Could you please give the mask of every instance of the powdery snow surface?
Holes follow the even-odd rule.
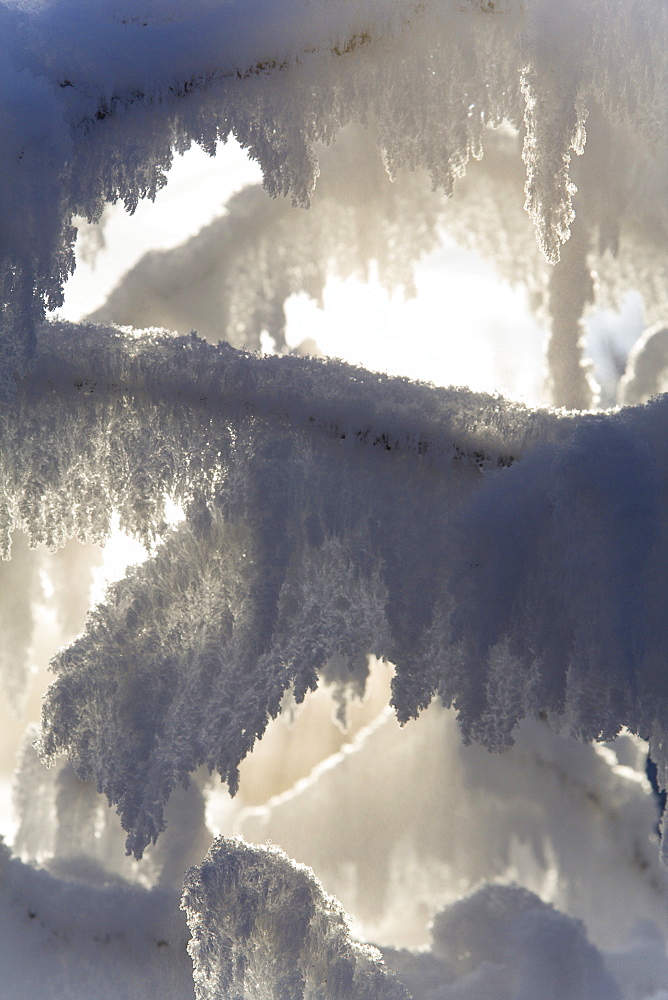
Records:
[[[658,813],[639,764],[645,762],[642,747],[635,767],[620,765],[612,749],[581,744],[553,733],[543,721],[527,720],[519,727],[515,745],[503,754],[491,754],[477,746],[463,747],[454,714],[434,705],[410,725],[400,729],[389,710],[340,752],[326,760],[300,784],[260,806],[242,808],[227,822],[253,843],[275,842],[317,871],[325,886],[355,917],[357,932],[381,945],[424,946],[429,942],[428,922],[444,904],[452,904],[485,882],[520,883],[559,909],[582,919],[593,942],[607,950],[618,949],[632,936],[640,913],[663,933],[668,931],[665,897],[667,879],[658,858],[653,834]],[[390,783],[397,793],[389,797],[382,792]]]
[[[70,878],[63,879],[11,857],[6,846],[0,842],[0,980],[3,996],[11,1000],[33,1000],[37,997],[118,1000],[122,997],[184,1000],[193,996],[192,971],[186,951],[188,932],[178,908],[178,891],[158,889],[147,890],[118,881],[116,885],[90,864],[71,865]]]
[[[582,922],[555,909],[532,892],[511,885],[489,884],[435,913],[429,947],[416,952],[383,946],[384,969],[377,950],[353,943],[343,912],[303,865],[297,866],[277,849],[254,848],[221,838],[187,875],[182,903],[192,936],[186,953],[187,932],[175,889],[146,889],[124,882],[82,856],[71,858],[61,877],[22,864],[3,849],[0,900],[0,946],[5,994],[12,998],[29,998],[49,983],[49,997],[192,997],[191,956],[197,997],[412,997],[416,1000],[537,996],[589,1000],[659,996],[668,983],[668,966],[662,929],[647,919],[635,926],[621,947],[605,949],[592,945]],[[590,795],[609,794],[611,781],[620,793],[632,776],[604,767],[568,773],[565,753],[561,752],[562,795],[550,799],[554,834],[558,838],[579,798],[567,786],[581,780]],[[618,839],[618,847],[640,836],[642,808]],[[622,886],[613,873],[602,885],[609,893],[607,902],[617,903]],[[361,858],[364,843],[360,838],[350,844]],[[303,826],[309,809],[296,815],[295,827]],[[473,834],[485,817],[483,812],[468,829]],[[411,867],[404,867],[404,887],[408,889]],[[475,798],[481,790],[471,781],[468,792]],[[574,864],[583,841],[572,844]],[[413,749],[417,762],[422,751],[419,740]],[[421,832],[428,836],[434,825],[428,822]],[[362,738],[361,752],[373,753]],[[649,900],[653,876],[646,881]],[[371,827],[372,846],[378,842]]]

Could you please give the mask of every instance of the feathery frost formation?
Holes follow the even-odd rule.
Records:
[[[399,1000],[411,1000],[409,992],[387,971],[377,949],[351,941],[346,915],[337,902],[325,893],[309,868],[296,864],[277,848],[254,848],[242,842],[217,838],[203,862],[186,874],[182,904],[192,935],[188,949],[193,960],[195,989],[198,1000],[232,996],[253,1000]]]
[[[474,211],[494,217],[488,181],[507,152],[523,161],[522,199],[552,273],[532,264],[529,282],[547,304],[554,328],[548,352],[554,402],[587,408],[596,393],[582,360],[582,313],[595,294],[594,259],[613,257],[606,294],[612,297],[642,273],[642,291],[656,289],[655,311],[665,304],[667,6],[659,0],[288,0],[94,0],[0,0],[0,401],[0,476],[0,555],[19,557],[0,577],[0,628],[16,652],[0,656],[3,685],[17,704],[31,640],[32,615],[14,615],[10,598],[16,582],[35,595],[46,564],[32,549],[107,538],[112,516],[147,546],[150,558],[110,588],[78,639],[55,655],[38,746],[47,763],[68,754],[51,772],[39,771],[33,745],[24,746],[15,790],[20,819],[15,848],[49,870],[25,864],[0,845],[0,967],[17,1000],[31,1000],[47,981],[53,997],[186,997],[193,989],[173,885],[201,851],[205,829],[204,768],[237,790],[240,764],[289,700],[299,702],[323,679],[363,692],[370,654],[396,665],[391,704],[403,724],[437,701],[454,708],[463,739],[496,751],[512,746],[522,718],[586,740],[610,741],[625,726],[649,741],[661,785],[668,785],[667,599],[668,396],[613,414],[541,412],[463,389],[440,390],[331,362],[291,357],[261,358],[188,335],[44,322],[73,267],[74,215],[97,221],[107,203],[122,200],[129,211],[163,185],[174,154],[197,142],[210,153],[232,133],[261,165],[267,191],[309,205],[320,169],[318,148],[350,125],[361,126],[390,178],[420,167],[447,196],[488,142],[496,156]],[[649,996],[668,984],[662,881],[645,857],[652,807],[637,759],[629,775],[588,747],[588,767],[576,769],[555,737],[541,756],[527,727],[518,737],[517,757],[544,786],[569,785],[566,802],[601,794],[614,802],[583,827],[618,823],[624,834],[620,886],[634,877],[657,926],[641,928],[639,950],[607,966],[578,923],[521,889],[489,885],[436,916],[431,954],[380,953],[352,941],[344,913],[308,871],[274,850],[219,839],[186,878],[182,906],[189,919],[197,998],[348,1000],[464,1000],[486,994],[513,1000],[550,991],[564,1000]],[[263,216],[253,191],[240,195],[224,223],[230,233],[248,203],[257,227],[227,273],[225,330],[252,344],[265,327],[281,344],[286,296],[300,289],[319,295],[333,256],[341,269],[364,268],[375,255],[384,281],[410,283],[410,264],[430,243],[447,212],[404,178],[368,199],[332,187],[326,211],[287,237],[283,206]],[[500,826],[501,805],[490,811],[507,874],[522,852],[537,881],[570,868],[573,826],[554,835],[551,855],[531,806],[522,841]],[[383,857],[388,871],[442,871],[461,835],[453,823],[415,864],[411,838]],[[638,349],[624,387],[632,399],[646,396],[666,332],[656,326]],[[499,238],[488,217],[476,238],[503,259],[505,241],[522,249],[508,268],[522,275],[527,241],[509,210]],[[318,799],[308,782],[267,810],[265,826]],[[149,861],[130,885],[131,859],[106,863],[121,835],[96,792],[120,813],[127,854]],[[359,753],[373,752],[391,732],[378,717]],[[183,506],[186,521],[170,530],[164,520],[168,498]],[[240,287],[245,265],[263,279],[261,291]],[[467,227],[470,203],[450,217],[454,229]],[[68,556],[45,572],[53,580],[77,559]],[[627,816],[642,796],[641,835]],[[346,228],[357,230],[356,253],[345,256]],[[322,786],[333,787],[343,772],[330,765]],[[638,954],[656,963],[643,980]],[[411,245],[391,244],[395,224]]]
[[[485,127],[507,121],[525,131],[526,203],[546,255],[556,261],[573,217],[570,158],[584,150],[587,114],[596,107],[610,127],[627,129],[643,163],[650,163],[663,200],[665,163],[666,8],[657,0],[639,7],[630,0],[480,3],[476,0],[413,3],[373,0],[306,3],[295,0],[277,6],[262,0],[217,4],[204,0],[184,6],[171,2],[102,2],[82,8],[75,0],[52,0],[39,5],[5,0],[0,5],[0,99],[6,124],[0,144],[4,180],[0,204],[2,285],[2,389],[9,392],[13,373],[23,371],[34,348],[35,326],[45,308],[59,305],[63,280],[72,267],[73,214],[98,219],[106,202],[122,199],[129,209],[162,186],[173,155],[195,141],[210,151],[232,132],[261,164],[268,191],[307,205],[319,171],[313,143],[328,142],[351,120],[370,125],[390,176],[403,166],[427,168],[435,184],[450,192],[471,157],[481,156]],[[605,204],[589,198],[591,214],[602,229],[610,217]]]
[[[661,580],[668,557],[662,507],[668,464],[662,427],[667,400],[616,414],[567,418],[463,390],[440,390],[328,362],[290,357],[259,358],[195,338],[57,326],[42,333],[46,349],[34,376],[22,382],[16,403],[1,415],[5,530],[21,527],[34,542],[60,543],[62,533],[103,537],[113,508],[120,510],[124,524],[149,542],[160,531],[164,498],[169,494],[189,512],[184,524],[167,533],[151,559],[128,573],[90,617],[85,634],[55,659],[58,676],[45,702],[43,752],[50,757],[67,749],[79,777],[93,779],[120,811],[129,850],[138,855],[164,828],[163,806],[172,790],[202,763],[237,788],[237,769],[291,688],[299,701],[335,655],[358,683],[367,652],[396,664],[392,701],[401,721],[414,717],[436,696],[457,708],[464,737],[496,750],[509,745],[521,717],[543,711],[561,718],[572,733],[587,739],[611,739],[624,724],[649,740],[666,784],[665,728],[668,695],[662,669],[668,618]]]
[[[291,686],[300,700],[331,657],[338,653],[355,673],[369,651],[402,664],[406,679],[395,686],[395,703],[402,718],[409,718],[432,699],[435,681],[428,637],[441,646],[448,517],[487,464],[495,467],[522,453],[532,438],[561,434],[558,418],[464,390],[437,390],[334,363],[287,357],[257,358],[190,337],[138,336],[100,328],[53,328],[52,347],[1,422],[6,535],[21,526],[34,543],[60,544],[62,533],[103,537],[113,509],[120,510],[122,523],[148,541],[160,528],[167,493],[189,510],[187,523],[171,532],[150,561],[131,571],[90,618],[86,634],[58,658],[59,680],[47,696],[44,747],[49,754],[68,748],[80,777],[92,778],[121,809],[129,846],[137,855],[163,828],[162,807],[172,788],[202,762],[236,786],[238,764],[280,709],[282,694]],[[21,453],[16,440],[31,419],[31,432]]]

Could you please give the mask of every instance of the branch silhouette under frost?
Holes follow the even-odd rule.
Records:
[[[279,710],[283,691],[292,686],[299,699],[317,683],[317,672],[336,653],[354,669],[368,651],[406,664],[425,655],[414,643],[433,616],[443,579],[445,520],[485,469],[508,465],[507,446],[520,454],[536,435],[562,433],[559,418],[463,390],[441,390],[356,369],[342,363],[288,357],[261,358],[189,337],[126,334],[99,327],[56,327],[43,333],[44,350],[34,375],[24,381],[15,404],[2,413],[6,537],[20,524],[35,542],[57,544],[70,533],[103,537],[115,508],[128,528],[146,538],[160,529],[164,496],[169,494],[190,510],[187,524],[171,533],[152,559],[111,590],[105,603],[90,617],[85,635],[56,660],[60,677],[49,694],[44,749],[50,754],[69,747],[79,774],[91,777],[121,811],[130,850],[139,854],[164,826],[162,808],[173,787],[203,762],[236,788],[238,765]],[[418,671],[421,681],[395,693],[396,708],[406,719],[434,695],[433,671]]]
[[[21,395],[26,402],[59,398],[69,406],[92,409],[98,406],[119,404],[140,410],[142,406],[169,406],[229,421],[264,421],[290,431],[323,435],[343,442],[411,455],[438,466],[456,457],[480,467],[509,465],[537,441],[558,440],[567,432],[572,419],[546,409],[532,409],[497,395],[475,392],[466,388],[442,388],[368,370],[341,361],[274,355],[261,356],[235,349],[225,342],[211,344],[195,335],[176,336],[160,330],[132,331],[98,325],[54,322],[41,327],[40,351],[32,373],[21,381]]]

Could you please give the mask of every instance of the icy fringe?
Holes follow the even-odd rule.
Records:
[[[305,293],[320,302],[329,276],[368,278],[372,262],[379,281],[389,292],[401,287],[406,295],[414,293],[414,266],[417,260],[439,244],[439,232],[451,203],[442,192],[432,191],[425,171],[402,171],[393,184],[386,175],[369,132],[352,125],[341,132],[333,148],[318,148],[321,171],[309,212],[290,205],[285,199],[270,200],[259,184],[247,187],[230,199],[223,214],[183,245],[170,250],[150,252],[128,273],[102,306],[87,318],[95,322],[114,322],[139,328],[158,326],[184,334],[193,329],[213,343],[223,338],[237,348],[260,349],[262,331],[269,333],[278,352],[287,352],[285,302],[292,294]]]
[[[410,995],[385,967],[377,949],[352,941],[345,913],[333,897],[326,895],[310,869],[295,863],[277,848],[255,848],[239,840],[216,839],[203,862],[186,874],[182,902],[192,936],[187,948],[193,960],[196,1000],[217,1000],[220,996],[248,1000],[393,1000],[410,1000]]]
[[[81,782],[66,757],[59,758],[54,767],[45,768],[35,749],[38,744],[39,731],[37,726],[30,726],[25,735],[14,778],[13,796],[15,813],[19,821],[13,840],[13,853],[23,861],[47,868],[55,877],[80,879],[97,885],[113,881],[139,884],[148,888],[160,885],[180,890],[184,871],[202,858],[210,844],[211,836],[205,821],[205,805],[202,789],[205,775],[196,775],[187,789],[177,788],[170,798],[165,815],[168,828],[158,844],[147,849],[140,867],[124,851],[125,837],[114,811],[97,792],[94,782]]]
[[[71,218],[76,214],[97,220],[106,202],[121,199],[130,210],[162,186],[173,155],[196,142],[210,152],[232,132],[261,165],[268,191],[307,205],[319,171],[313,143],[329,143],[351,120],[372,126],[387,170],[392,177],[401,166],[427,168],[434,183],[449,193],[471,157],[481,157],[484,128],[506,120],[525,129],[526,199],[546,255],[556,261],[573,215],[569,158],[584,148],[587,109],[598,102],[605,119],[627,124],[635,145],[660,149],[665,138],[666,7],[658,0],[638,8],[631,0],[525,4],[518,0],[493,5],[475,0],[411,3],[371,0],[353,4],[291,0],[277,8],[264,0],[218,4],[200,0],[186,8],[172,2],[106,0],[82,11],[76,0],[61,0],[32,8],[4,0],[0,5],[0,100],[7,124],[0,141],[4,185],[0,202],[0,247],[3,393],[10,391],[13,373],[23,372],[34,349],[35,324],[45,309],[61,302],[63,280],[73,266]],[[593,201],[593,214],[607,213]]]
[[[392,701],[401,722],[417,715],[435,696],[458,709],[463,736],[497,750],[512,743],[512,731],[524,714],[554,713],[582,739],[611,739],[623,725],[649,739],[665,785],[664,726],[668,697],[662,666],[668,627],[662,573],[668,559],[663,501],[668,460],[662,429],[667,400],[615,415],[566,417],[464,390],[440,390],[331,362],[292,357],[257,357],[189,337],[57,324],[42,331],[44,346],[38,368],[0,419],[4,538],[19,526],[34,542],[57,546],[70,536],[104,538],[112,509],[147,544],[165,532],[152,560],[130,571],[90,616],[85,634],[53,661],[58,677],[45,699],[43,749],[48,759],[66,750],[80,779],[93,780],[120,812],[129,850],[137,856],[164,828],[164,802],[203,763],[236,789],[239,765],[291,689],[300,701],[333,656],[343,659],[356,681],[366,652],[396,663]],[[167,533],[161,519],[167,494],[189,511],[184,525]]]
[[[525,286],[532,309],[552,327],[547,352],[550,397],[554,405],[587,410],[598,400],[598,390],[584,357],[584,313],[592,303],[619,307],[622,295],[632,288],[644,295],[646,315],[668,316],[668,278],[662,249],[668,239],[668,220],[662,204],[663,186],[657,182],[640,187],[632,177],[645,176],[649,158],[636,149],[630,158],[628,129],[604,127],[597,107],[589,117],[588,157],[577,161],[572,171],[584,200],[558,265],[552,267],[537,249],[531,222],[522,208],[521,138],[508,128],[489,129],[484,136],[485,157],[469,167],[452,200],[431,188],[426,171],[399,171],[391,183],[374,154],[371,134],[353,126],[342,131],[333,147],[318,149],[321,171],[309,212],[263,196],[259,184],[234,195],[224,214],[181,247],[146,255],[90,318],[97,322],[118,322],[136,327],[159,326],[185,333],[194,327],[209,340],[226,339],[236,347],[260,348],[262,331],[267,331],[280,351],[285,347],[285,302],[293,293],[305,293],[319,301],[329,275],[367,277],[372,261],[379,279],[389,291],[403,286],[404,294],[412,294],[414,264],[435,245],[442,231],[486,257],[509,282]],[[603,217],[592,216],[590,200],[607,207]]]

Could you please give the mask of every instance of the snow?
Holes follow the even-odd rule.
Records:
[[[76,873],[65,880],[13,858],[4,844],[0,843],[0,964],[3,992],[11,1000],[32,1000],[46,989],[53,1000],[87,996],[102,1000],[118,1000],[118,996],[131,995],[134,1000],[155,1000],[159,997],[182,1000],[193,995],[191,972],[185,951],[188,931],[178,909],[178,893],[158,888],[149,891],[107,878],[98,871],[99,885],[91,884],[91,870],[81,865]]]
[[[666,398],[643,402],[663,385],[666,351],[666,6],[659,0],[494,1],[298,0],[206,0],[0,0],[0,523],[2,550],[0,675],[15,713],[25,710],[29,677],[49,638],[59,641],[40,731],[26,731],[13,786],[12,852],[0,842],[0,988],[9,1000],[145,997],[408,998],[415,1000],[645,1000],[668,996],[665,837],[658,843],[656,802],[643,771],[648,746],[662,786],[668,785],[665,580]],[[487,257],[550,325],[547,384],[557,410],[533,409],[481,389],[439,388],[332,360],[250,354],[249,348],[314,346],[290,338],[296,295],[325,301],[335,278],[373,278],[394,315],[393,293],[418,294],[444,232]],[[255,159],[273,203],[256,185],[237,192],[219,220],[210,205],[192,227],[208,226],[186,246],[139,261],[139,250],[123,252],[130,274],[106,302],[89,301],[102,325],[67,322],[59,312],[82,217],[94,225],[118,201],[132,214],[143,199],[157,199],[175,157],[194,144],[213,156],[230,136]],[[394,665],[389,709],[372,711],[347,745],[317,731],[296,778],[248,809],[243,775],[287,741],[284,719],[309,712],[313,689],[331,689],[331,713],[344,725],[349,701],[373,686],[374,658]],[[613,307],[631,288],[643,294],[646,333],[631,354],[621,387],[622,411],[594,412],[599,389],[584,356],[586,311],[594,301]],[[93,553],[113,532],[132,536],[145,558],[106,590],[86,620]],[[465,327],[443,289],[442,321]],[[212,804],[225,828],[210,849]]]

